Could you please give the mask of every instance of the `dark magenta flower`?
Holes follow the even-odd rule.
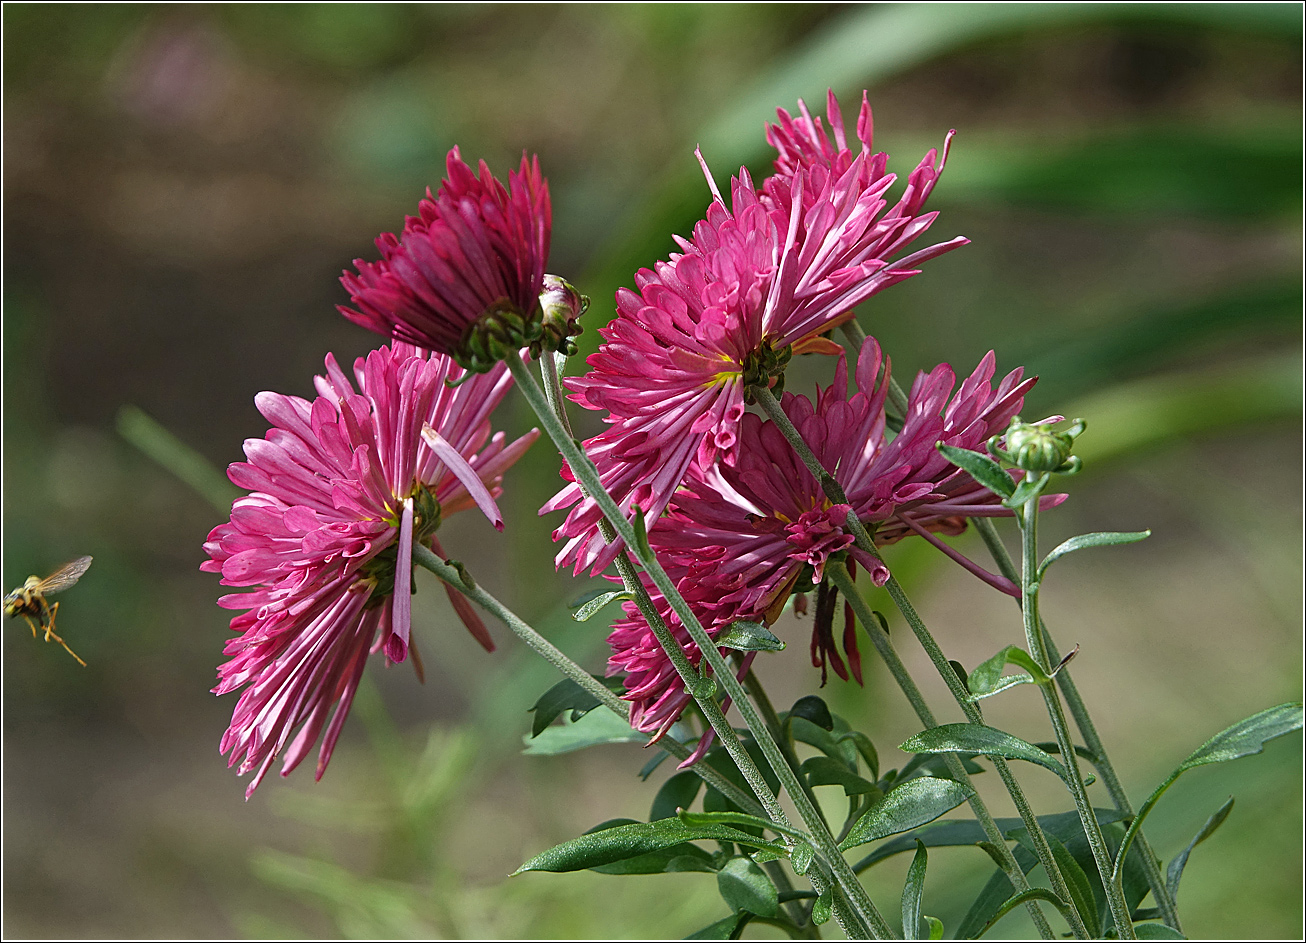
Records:
[[[544,282],[551,230],[551,207],[547,183],[540,171],[538,158],[523,156],[519,170],[510,174],[506,189],[481,161],[477,175],[461,159],[457,146],[447,155],[447,176],[436,195],[420,201],[418,217],[408,217],[400,234],[383,234],[375,240],[382,258],[375,262],[354,260],[358,273],[344,272],[341,280],[356,307],[338,306],[349,320],[384,336],[446,354],[471,372],[485,372],[509,354],[540,340],[544,333],[539,298]],[[567,323],[561,338],[552,338],[555,344],[574,332]]]
[[[845,523],[850,507],[882,546],[919,532],[999,589],[1019,593],[1010,583],[983,570],[941,542],[934,533],[960,533],[970,516],[1012,516],[996,496],[940,456],[936,442],[974,450],[1007,425],[1035,381],[1015,369],[993,387],[994,359],[991,351],[953,394],[957,377],[946,363],[918,376],[911,390],[904,429],[892,441],[886,438],[884,405],[890,367],[873,338],[866,339],[854,372],[854,392],[849,396],[846,360],[841,356],[833,385],[817,391],[816,401],[786,392],[781,401],[784,411],[823,466],[834,474],[850,503],[833,504],[775,424],[749,412],[742,417],[734,464],[692,465],[665,513],[649,531],[650,546],[713,638],[733,620],[773,623],[792,594],[821,588],[824,568],[833,554],[846,553],[851,570],[860,565],[879,586],[890,576],[883,563],[856,547]],[[609,672],[626,674],[627,698],[633,702],[632,723],[644,730],[666,732],[690,698],[633,602],[611,634]],[[831,631],[835,594],[829,592],[827,613],[818,609],[812,644],[813,663],[824,671],[828,662],[841,677],[861,677],[856,638],[849,618],[842,638],[849,666],[845,667]],[[700,653],[657,595],[653,599],[695,663]],[[1061,503],[1065,494],[1041,498],[1044,508]]]
[[[434,534],[444,516],[476,506],[501,530],[503,524],[494,500],[503,474],[539,434],[536,430],[509,444],[501,432],[491,436],[489,415],[513,383],[504,364],[453,387],[445,384],[465,376],[447,357],[402,344],[381,348],[355,362],[356,389],[329,354],[313,401],[266,391],[255,398],[258,408],[273,426],[263,438],[245,441],[247,461],[230,465],[229,478],[252,493],[234,502],[230,521],[213,529],[204,547],[210,558],[200,569],[221,573],[223,585],[251,588],[220,599],[222,607],[245,610],[230,622],[238,637],[227,643],[215,694],[245,687],[220,746],[242,773],[256,771],[245,795],[251,795],[277,756],[283,755],[283,777],[298,765],[321,737],[317,778],[325,771],[369,654],[381,649],[389,662],[405,661],[410,649],[413,542],[421,542],[442,554]],[[467,599],[450,590],[451,602],[473,635],[490,651],[495,646]]]
[[[838,353],[838,346],[820,335],[852,317],[853,307],[886,287],[918,273],[917,264],[967,242],[962,237],[892,260],[930,226],[936,214],[919,212],[943,165],[932,149],[912,174],[903,197],[890,208],[883,195],[896,178],[885,172],[886,156],[870,153],[870,111],[863,106],[858,154],[850,151],[833,95],[828,116],[836,138],[832,144],[818,119],[792,120],[785,112],[767,135],[779,152],[775,173],[757,190],[745,169],[732,182],[728,206],[703,164],[714,199],[689,240],[677,239],[683,251],[635,275],[636,289],[617,292],[617,318],[599,332],[605,339],[585,376],[567,380],[574,401],[588,409],[607,410],[610,427],[584,444],[607,489],[628,516],[638,507],[650,522],[660,517],[693,461],[705,469],[719,457],[733,463],[749,385],[773,383],[795,352]],[[556,562],[597,572],[613,560],[620,545],[604,543],[598,532],[599,511],[573,481],[541,510],[572,509],[554,539],[567,541]]]

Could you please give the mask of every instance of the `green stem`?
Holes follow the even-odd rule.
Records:
[[[858,619],[921,722],[927,729],[938,726],[938,722],[880,624],[857,588],[845,564],[840,561],[830,561],[824,571],[850,603]],[[1030,889],[1026,875],[1012,854],[1005,838],[983,800],[975,789],[959,756],[953,752],[943,755],[951,777],[972,791],[969,803],[989,842],[999,850],[1003,859],[1003,869],[1017,894]],[[1036,901],[1030,900],[1026,905],[1043,939],[1053,939],[1054,935]]]
[[[1119,939],[1137,939],[1119,875],[1114,873],[1113,862],[1086,790],[1057,690],[1054,685],[1042,684],[1040,686],[1068,776],[1067,781],[1100,875]],[[1030,653],[1045,673],[1051,674],[1052,669],[1038,615],[1038,574],[1037,537],[1039,494],[1037,490],[1022,506],[1022,609],[1024,629]],[[1027,482],[1046,477],[1034,472],[1027,472]]]
[[[957,702],[971,723],[984,724],[980,712],[935,640],[894,577],[890,576],[885,587]],[[1037,855],[1058,897],[1067,901],[1072,900],[1064,878],[1053,856],[1045,835],[1017,780],[1004,759],[991,756],[991,761],[1007,789],[1030,836]],[[764,387],[754,386],[752,390],[756,401],[776,425],[834,504],[848,504],[847,497],[834,477],[823,468],[770,391]],[[847,525],[859,549],[883,563],[872,538],[851,508],[847,517]],[[1072,930],[1080,939],[1089,935],[1081,919],[1078,926],[1072,923]]]
[[[605,490],[596,468],[551,410],[545,396],[522,360],[512,355],[506,361],[520,391],[524,394],[569,466],[577,482],[584,488],[670,605],[712,669],[718,683],[729,693],[752,735],[791,798],[818,851],[826,857],[840,888],[848,895],[852,908],[872,934],[885,939],[895,936],[850,867],[818,811],[808,799],[778,747],[726,661],[647,544],[637,536],[634,527]],[[679,647],[678,642],[666,650],[669,656]],[[733,738],[732,728],[725,732]]]
[[[629,719],[629,704],[601,683],[498,600],[476,584],[464,570],[445,561],[425,546],[415,541],[413,548],[414,562],[428,570],[499,619],[530,647],[566,676],[610,710],[624,718]],[[761,815],[765,812],[755,800],[709,765],[701,762],[692,768],[707,783],[720,791],[751,814]],[[691,754],[691,750],[673,738],[663,737],[656,745],[682,761]]]
[[[1135,814],[1132,804],[1109,758],[1103,743],[1067,666],[1057,673],[1056,680],[1086,747],[1098,757],[1096,768],[1118,811],[1132,818]],[[1182,933],[1176,904],[1161,873],[1156,854],[1140,830],[1137,838],[1149,887],[1166,924]],[[1018,584],[1020,577],[990,518],[975,518],[974,523],[1003,575]],[[1038,621],[1050,662],[1060,663],[1061,655],[1041,615]]]
[[[809,785],[799,771],[801,763],[794,749],[791,738],[787,735],[776,711],[760,680],[751,669],[745,674],[744,685],[761,713],[763,719],[808,798],[821,814],[824,820],[824,813]]]

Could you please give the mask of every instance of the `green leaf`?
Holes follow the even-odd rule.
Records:
[[[932,941],[941,940],[944,938],[944,925],[941,920],[932,916],[926,915],[922,918],[927,922],[929,929],[928,939]]]
[[[975,933],[959,938],[968,939],[979,938],[1015,907],[1035,899],[1047,901],[1057,907],[1063,914],[1069,909],[1069,905],[1058,897],[1050,890],[1039,887],[1033,887],[1022,892],[1015,894],[1008,898],[997,907],[996,911],[984,926]],[[1005,876],[999,872],[995,877],[1006,880]],[[1008,880],[1007,887],[1012,887]]]
[[[742,825],[760,829],[765,829],[789,835],[801,841],[808,841],[808,836],[801,830],[775,823],[767,819],[741,812],[731,811],[723,811],[696,813],[681,810],[678,814],[680,821],[689,827],[709,826],[718,824],[729,825]]]
[[[1181,933],[1163,923],[1140,923],[1133,926],[1137,938],[1143,940],[1149,939],[1168,940],[1182,940],[1189,939]]]
[[[903,938],[907,940],[920,939],[921,904],[928,859],[925,845],[918,841],[916,851],[906,877],[901,901]]]
[[[715,640],[718,647],[725,647],[741,651],[782,651],[786,644],[776,636],[763,624],[741,620],[730,623],[726,628]]]
[[[793,718],[802,718],[827,731],[832,731],[834,727],[834,722],[826,702],[818,696],[808,695],[796,701],[786,717]]]
[[[745,856],[737,856],[729,859],[717,873],[718,889],[725,901],[737,912],[749,912],[765,918],[775,917],[778,907],[778,890],[760,866]]]
[[[648,735],[632,729],[626,719],[608,710],[588,712],[577,721],[546,727],[537,737],[523,736],[526,747],[524,753],[530,755],[555,755],[570,752],[599,744],[632,742],[647,743]]]
[[[1287,703],[1261,712],[1228,728],[1210,739],[1186,759],[1176,772],[1182,772],[1204,764],[1226,761],[1261,752],[1266,742],[1301,728],[1303,724],[1303,709],[1301,703]]]
[[[1005,498],[1010,497],[1016,492],[1016,486],[1011,477],[997,461],[982,453],[943,444],[937,443],[938,450],[948,461],[964,470],[979,483],[991,491]]]
[[[803,762],[799,771],[813,787],[825,785],[838,785],[843,787],[845,794],[849,796],[880,792],[877,785],[850,771],[844,763],[827,756],[814,756]]]
[[[596,865],[589,869],[601,873],[619,875],[673,873],[693,871],[710,872],[715,870],[715,863],[712,855],[703,849],[688,842],[684,842],[647,853],[605,864]],[[586,834],[593,834],[628,824],[642,824],[630,819],[620,818],[607,821],[588,830]]]
[[[596,590],[577,598],[569,607],[572,612],[572,618],[580,623],[589,619],[611,602],[618,599],[629,600],[633,598],[630,593],[623,590],[612,591]]]
[[[828,731],[801,717],[793,717],[789,724],[794,739],[814,747],[823,753],[842,762],[852,771],[856,771],[859,752],[855,743],[850,740],[840,739],[841,734],[846,732],[847,723],[835,718],[834,732]]]
[[[1050,552],[1038,567],[1036,578],[1041,581],[1046,570],[1053,562],[1070,553],[1083,549],[1130,544],[1144,540],[1151,535],[1150,529],[1139,532],[1100,532],[1081,535],[1068,539]]]
[[[899,748],[907,752],[926,753],[966,752],[1030,761],[1051,770],[1064,780],[1068,775],[1064,767],[1045,752],[1025,741],[991,727],[971,724],[948,724],[929,729],[908,739]]]
[[[1202,828],[1183,850],[1168,865],[1166,879],[1167,888],[1172,898],[1176,900],[1181,877],[1189,857],[1194,848],[1216,831],[1229,815],[1234,805],[1234,800],[1231,796],[1206,822]]]
[[[727,940],[734,939],[737,931],[742,929],[740,925],[746,921],[746,916],[740,913],[735,913],[714,923],[686,937],[685,940]]]
[[[974,820],[949,820],[930,824],[921,828],[896,837],[879,846],[853,867],[858,873],[886,858],[911,850],[918,840],[928,847],[949,847],[979,845],[987,841],[987,837],[981,825]],[[1077,812],[1071,812],[1039,816],[1038,821],[1045,830],[1055,832],[1062,831],[1066,823],[1078,824]],[[1013,830],[1023,828],[1023,821],[1016,817],[1002,817],[995,820],[1000,831],[1009,838]],[[1094,809],[1100,825],[1107,825],[1125,818],[1124,814],[1115,809]]]
[[[837,743],[851,742],[856,748],[862,759],[866,764],[872,779],[877,779],[879,775],[879,762],[878,753],[872,742],[863,734],[857,731],[851,731],[838,735]]]
[[[975,667],[968,675],[968,686],[971,692],[972,700],[977,701],[994,695],[1015,685],[1034,682],[1044,683],[1047,677],[1030,655],[1018,646],[1012,645],[1006,647],[990,658]],[[1029,674],[1003,677],[1002,672],[1008,663],[1026,668]]]
[[[871,806],[856,822],[840,846],[844,850],[918,827],[937,818],[964,802],[972,795],[972,791],[954,781],[929,777],[919,777],[901,784],[888,792],[883,799]]]
[[[703,780],[692,770],[685,770],[669,777],[659,790],[653,802],[648,821],[655,821],[676,816],[679,809],[688,809],[699,792]]]
[[[685,842],[701,840],[712,840],[771,850],[787,857],[787,849],[782,843],[764,840],[737,829],[722,825],[687,826],[678,819],[664,819],[650,823],[630,822],[583,835],[553,847],[527,861],[514,874],[530,871],[564,872],[588,869],[676,847]]]
[[[1125,835],[1115,861],[1114,870],[1120,872],[1125,855],[1144,820],[1161,797],[1183,773],[1198,766],[1235,759],[1261,752],[1266,742],[1301,728],[1303,724],[1303,711],[1301,703],[1291,702],[1267,709],[1228,728],[1213,737],[1191,754],[1153,793],[1142,805]]]
[[[1101,931],[1096,900],[1092,883],[1083,869],[1061,841],[1055,835],[1045,835],[1056,864],[1065,880],[1072,904],[1083,920],[1090,937],[1095,938],[1101,936]]]
[[[1032,498],[1041,493],[1050,480],[1050,474],[1046,472],[1035,478],[1025,477],[1016,487],[1013,493],[1002,501],[1003,506],[1012,509],[1019,509]]]
[[[598,699],[570,679],[564,679],[553,686],[541,696],[529,710],[534,713],[531,737],[538,737],[563,711],[572,710],[571,720],[575,721],[600,704]],[[614,678],[602,678],[594,677],[610,689],[619,690],[621,682]]]
[[[833,885],[831,885],[819,896],[812,909],[811,917],[812,923],[818,926],[825,924],[831,919],[833,906]]]
[[[918,754],[910,758],[894,778],[894,782],[903,782],[915,776],[926,775],[944,779],[953,778],[949,769],[946,757],[938,754]],[[964,771],[970,775],[978,775],[986,772],[985,768],[975,761],[976,753],[962,753],[957,755],[962,762]],[[885,785],[885,789],[890,787]]]
[[[815,856],[814,848],[808,842],[800,842],[793,847],[791,854],[791,864],[795,873],[799,875],[805,875],[811,866]]]

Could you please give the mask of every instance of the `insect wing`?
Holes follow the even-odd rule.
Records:
[[[92,562],[92,556],[83,556],[64,565],[38,584],[35,591],[46,595],[55,593],[74,585],[88,569]]]

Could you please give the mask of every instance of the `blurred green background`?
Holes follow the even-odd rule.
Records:
[[[327,350],[346,363],[378,342],[337,315],[338,274],[438,184],[449,146],[505,174],[524,148],[541,155],[556,217],[551,265],[594,297],[583,343],[612,311],[612,291],[671,250],[708,203],[691,151],[699,143],[721,183],[742,164],[766,171],[762,123],[801,96],[817,106],[831,85],[853,115],[862,87],[870,88],[880,147],[903,176],[952,127],[960,134],[931,207],[942,213],[930,235],[974,240],[866,305],[860,315],[905,378],[944,359],[967,373],[986,349],[1042,375],[1026,415],[1084,415],[1086,470],[1042,529],[1047,548],[1078,531],[1154,529],[1146,544],[1068,559],[1042,596],[1061,646],[1081,645],[1075,675],[1136,802],[1210,734],[1262,708],[1301,696],[1301,5],[295,5],[4,5],[4,586],[89,552],[96,564],[65,600],[58,627],[89,668],[10,623],[3,639],[3,932],[12,937],[410,936],[682,936],[726,914],[712,881],[698,876],[506,875],[526,858],[611,816],[643,818],[665,769],[643,784],[633,774],[647,756],[628,744],[546,759],[519,755],[529,704],[556,679],[497,626],[500,652],[486,656],[456,623],[433,579],[420,577],[415,609],[428,683],[374,665],[325,779],[271,777],[248,804],[216,748],[235,702],[208,694],[228,631],[216,577],[198,572],[205,535],[224,515],[117,433],[119,410],[137,406],[218,468],[241,458],[240,441],[265,432],[252,396],[264,388],[307,396]],[[1230,793],[1238,800],[1228,824],[1192,856],[1180,906],[1192,937],[1301,937],[1301,739],[1285,738],[1257,757],[1188,774],[1157,809],[1150,832],[1159,853],[1174,855]],[[603,626],[570,622],[564,604],[588,587],[551,572],[550,521],[534,511],[556,488],[556,458],[543,442],[507,477],[505,538],[470,513],[447,522],[442,540],[490,589],[594,671],[604,663]],[[889,555],[950,655],[971,666],[1020,636],[1014,608],[929,549],[902,544]],[[821,694],[874,738],[886,763],[916,723],[877,670],[862,690],[832,682]],[[953,926],[988,874],[984,856],[960,850],[933,854],[924,907]],[[758,662],[781,707],[815,687],[802,625],[783,625],[791,650]],[[991,703],[991,721],[1029,739],[1048,739],[1035,700],[1020,689]],[[893,912],[906,859],[872,871],[871,893]],[[1044,812],[1070,808],[1069,798],[1037,770],[1024,773]],[[802,358],[788,388],[808,392],[830,363]],[[922,655],[902,645],[937,710],[947,713]],[[500,421],[517,432],[530,426],[523,402],[510,398]]]

